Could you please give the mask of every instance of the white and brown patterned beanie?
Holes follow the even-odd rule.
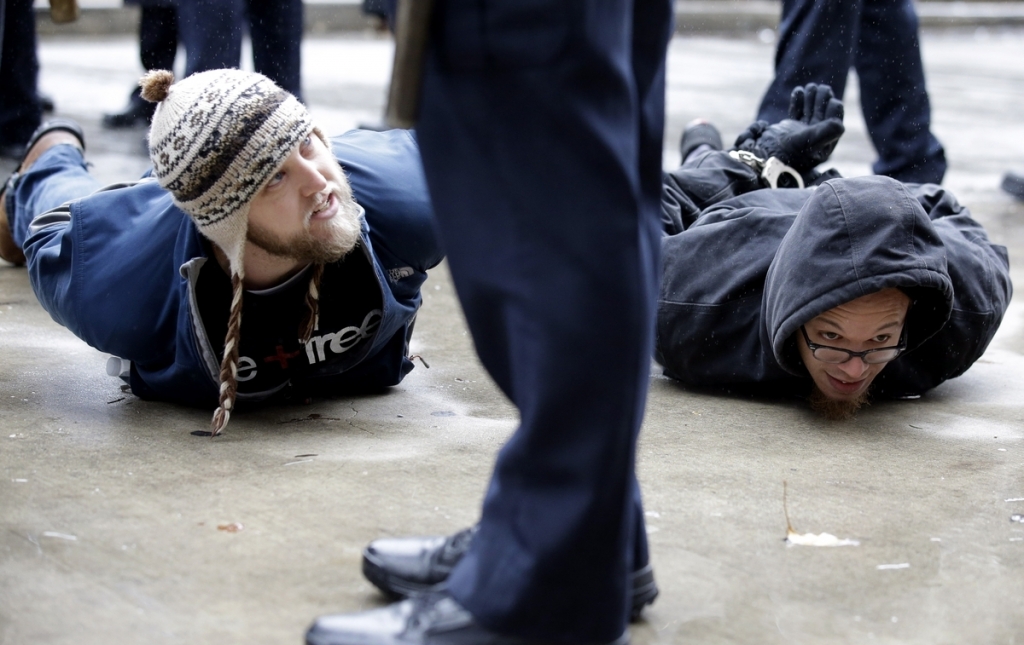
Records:
[[[155,177],[171,194],[176,205],[191,216],[199,231],[225,253],[230,264],[233,295],[220,374],[219,408],[214,412],[212,435],[218,435],[227,424],[235,402],[244,274],[243,259],[247,236],[249,204],[314,127],[306,108],[293,96],[260,74],[233,69],[219,69],[195,74],[175,83],[172,72],[161,70],[148,72],[140,81],[142,98],[158,103],[149,133],[149,150]]]

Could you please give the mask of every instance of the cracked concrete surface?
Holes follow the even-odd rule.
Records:
[[[400,386],[383,395],[353,397],[236,415],[224,436],[214,440],[190,434],[207,428],[211,413],[138,400],[103,372],[106,358],[52,322],[36,303],[23,268],[0,268],[0,643],[298,643],[309,622],[319,614],[378,606],[383,601],[359,575],[360,550],[376,536],[449,532],[474,522],[495,453],[516,425],[516,415],[478,365],[443,265],[426,283],[412,351],[426,357]],[[654,568],[663,594],[633,629],[633,643],[1015,643],[1024,638],[1024,523],[1011,519],[1024,513],[1024,403],[1024,313],[1017,297],[988,353],[966,374],[916,401],[875,404],[846,423],[824,423],[797,400],[755,400],[688,391],[652,370],[652,389],[639,454]],[[1024,286],[1024,207],[998,191],[999,175],[1010,166],[1024,167],[1024,77],[1022,32],[925,33],[923,45],[937,132],[952,163],[946,182],[996,239],[1009,247],[1015,282]],[[134,44],[127,37],[84,40],[50,37],[41,42],[42,88],[56,98],[58,113],[83,122],[96,175],[107,182],[135,177],[146,168],[142,131],[108,133],[99,129],[100,113],[120,108],[139,72]],[[700,115],[716,120],[728,140],[748,123],[771,73],[772,47],[755,39],[687,38],[673,42],[670,63],[665,164],[677,163],[676,141],[684,123]],[[391,53],[388,41],[356,35],[306,40],[303,81],[314,115],[331,134],[380,118]],[[846,135],[833,162],[846,175],[867,174],[872,157],[851,82]],[[797,531],[855,539],[860,545],[836,548],[786,547],[782,482],[788,482],[788,513]]]

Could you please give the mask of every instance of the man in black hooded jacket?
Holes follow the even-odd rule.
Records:
[[[1006,248],[992,243],[981,225],[940,185],[905,184],[881,175],[843,179],[834,170],[821,175],[812,169],[829,156],[842,132],[842,107],[825,85],[794,89],[790,118],[771,126],[755,124],[739,137],[739,151],[694,150],[694,143],[711,143],[707,123],[684,132],[684,165],[665,176],[663,199],[663,275],[657,313],[656,358],[670,376],[692,386],[716,386],[774,393],[811,394],[812,404],[832,419],[849,417],[866,399],[914,397],[967,370],[983,353],[1000,324],[1012,292]],[[767,188],[764,167],[771,156],[784,162],[809,188]]]

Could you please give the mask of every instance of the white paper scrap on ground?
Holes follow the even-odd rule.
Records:
[[[77,537],[73,535],[50,531],[46,531],[41,534],[44,537],[54,538],[72,541],[77,541]]]
[[[887,570],[906,569],[910,568],[910,563],[899,563],[897,564],[882,564],[875,566],[879,570]]]
[[[827,547],[850,546],[859,546],[859,541],[851,539],[841,539],[829,533],[813,534],[814,533],[799,534],[794,531],[788,531],[786,539],[787,543],[793,545],[810,546]]]

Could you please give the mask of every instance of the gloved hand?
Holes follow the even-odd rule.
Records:
[[[843,123],[844,109],[842,102],[836,98],[828,85],[810,83],[803,87],[797,87],[792,91],[788,118],[778,123],[769,125],[766,121],[756,121],[736,138],[735,148],[753,153],[764,160],[774,156],[801,173],[805,173],[828,159],[845,130]]]

